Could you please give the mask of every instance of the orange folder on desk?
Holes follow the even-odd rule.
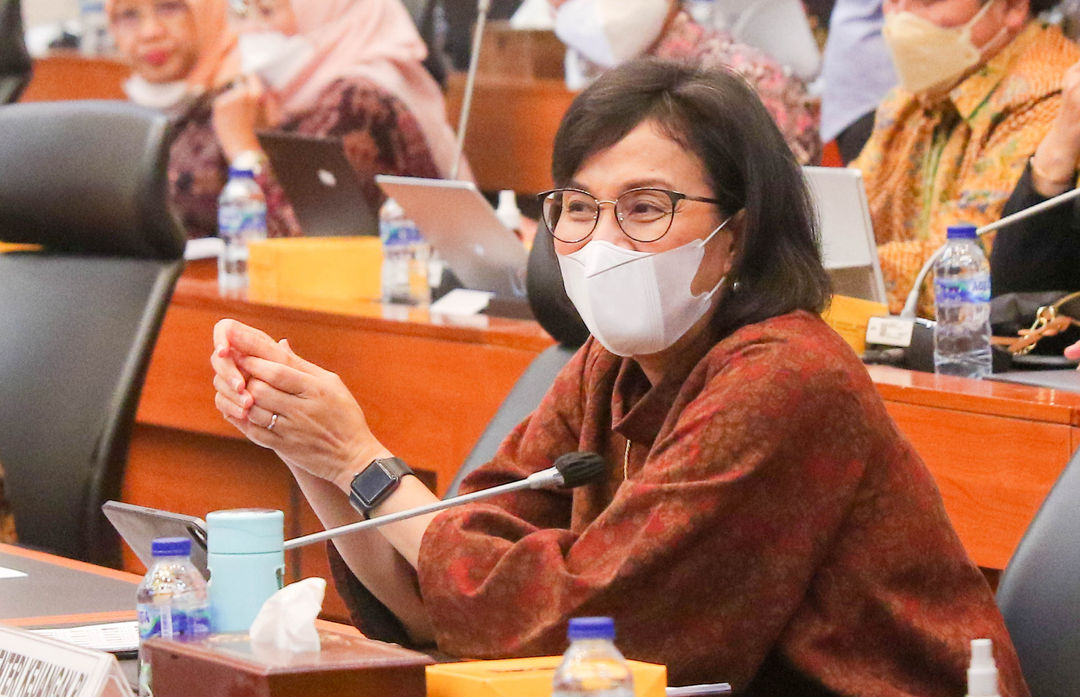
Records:
[[[277,302],[292,298],[311,298],[353,301],[379,300],[381,293],[381,240],[375,236],[345,237],[279,238],[256,241],[249,243],[249,296],[260,301]]]
[[[427,697],[547,697],[551,695],[554,673],[561,660],[560,656],[541,657],[448,663],[426,666]],[[663,697],[666,693],[667,677],[666,666],[632,660],[627,662],[633,675],[635,697]]]

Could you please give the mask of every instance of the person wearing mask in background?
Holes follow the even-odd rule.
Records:
[[[729,32],[698,24],[678,0],[549,0],[555,11],[555,32],[572,51],[568,53],[568,76],[576,72],[590,76],[636,56],[647,55],[710,67],[726,67],[746,79],[755,90],[781,131],[800,164],[813,164],[820,160],[821,144],[818,133],[818,106],[816,100],[810,97],[803,81],[791,74],[772,58],[756,48],[737,42]],[[581,63],[574,69],[574,60]]]
[[[1007,225],[997,231],[991,255],[991,288],[994,295],[1018,292],[1060,291],[1065,292],[1080,290],[1080,206],[1075,201],[1059,205],[1029,218]],[[1062,106],[1049,131],[1029,160],[1021,178],[1005,206],[1004,215],[1018,212],[1075,188],[1080,160],[1080,63],[1076,63],[1066,72],[1063,81]]]
[[[564,117],[554,144],[552,176],[558,189],[542,194],[545,225],[551,232],[564,286],[592,335],[562,370],[539,405],[504,441],[493,460],[465,478],[463,493],[524,478],[572,451],[596,452],[607,465],[599,478],[575,489],[521,491],[336,539],[330,547],[338,586],[366,635],[396,641],[435,642],[444,654],[477,658],[559,654],[569,616],[613,615],[627,657],[666,664],[671,685],[729,681],[740,695],[954,697],[963,693],[971,637],[992,637],[1003,697],[1027,697],[1018,662],[987,582],[963,551],[929,471],[892,421],[859,358],[819,316],[830,295],[803,173],[766,110],[745,81],[730,72],[641,57],[606,72],[577,97]],[[215,403],[226,419],[255,443],[276,450],[327,527],[359,519],[346,498],[356,477],[374,484],[390,453],[370,430],[360,405],[337,376],[302,359],[284,342],[230,319],[214,329]],[[376,485],[364,517],[412,508],[437,500],[416,478],[403,471],[396,487]]]
[[[174,122],[174,138],[170,150],[169,179],[171,199],[190,237],[215,236],[217,229],[216,200],[225,182],[228,166],[213,135],[211,105],[214,94],[238,74],[239,62],[233,52],[237,37],[228,29],[225,0],[107,0],[106,7],[110,30],[118,51],[131,67],[133,75],[123,84],[129,99],[138,104],[160,110],[171,116]],[[195,159],[213,164],[194,172],[185,165]]]
[[[290,204],[269,168],[260,166],[265,161],[254,132],[274,128],[309,136],[342,138],[347,157],[361,175],[365,196],[376,209],[384,198],[373,179],[375,173],[438,177],[449,174],[454,156],[454,137],[447,123],[440,90],[420,63],[427,51],[399,0],[366,0],[362,4],[345,0],[238,0],[230,3],[232,25],[238,35],[236,55],[238,77],[223,91],[213,91],[205,104],[207,118],[186,124],[173,148],[169,170],[184,221],[198,220],[199,226],[188,225],[189,236],[216,235],[217,198],[227,178],[228,164],[240,156],[261,171],[257,179],[267,198],[267,225],[269,236],[293,236],[301,233]],[[178,23],[175,32],[192,40],[191,26]],[[144,12],[138,26],[148,33],[153,17]]]
[[[239,0],[230,4],[239,38],[241,70],[247,77],[240,85],[217,98],[213,106],[213,123],[218,140],[230,162],[243,153],[261,159],[262,155],[255,133],[259,129],[276,129],[308,136],[342,138],[347,156],[360,175],[366,200],[376,209],[385,198],[372,177],[377,173],[436,178],[450,176],[455,160],[455,139],[448,124],[441,90],[421,63],[427,51],[409,15],[398,0]],[[300,234],[291,207],[267,167],[259,179],[268,200],[268,230],[271,236]],[[467,166],[461,167],[462,176],[469,177]]]
[[[998,219],[1009,195],[1061,107],[1061,79],[1067,68],[1080,58],[1080,50],[1055,27],[1047,26],[1032,18],[1046,0],[885,0],[883,33],[890,48],[900,83],[878,108],[872,135],[853,165],[863,172],[891,312],[899,312],[924,261],[944,243],[947,226],[961,222],[983,225]],[[923,289],[919,313],[932,316],[932,300],[928,283]]]
[[[882,0],[837,0],[831,12],[822,70],[823,88],[821,107],[821,137],[823,142],[836,141],[842,162],[846,165],[856,158],[873,130],[875,110],[889,90],[897,84],[896,73],[881,30],[884,20]]]

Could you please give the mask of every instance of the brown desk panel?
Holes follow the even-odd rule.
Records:
[[[32,78],[18,101],[23,102],[92,99],[105,99],[122,100],[127,99],[121,84],[130,76],[131,70],[127,65],[117,58],[83,55],[76,51],[55,51],[33,61]]]
[[[436,471],[441,492],[520,373],[551,340],[532,322],[481,318],[482,327],[438,325],[425,312],[413,311],[405,318],[386,317],[380,304],[350,306],[299,299],[280,305],[219,297],[210,273],[193,266],[180,281],[153,358],[138,415],[124,495],[126,501],[200,515],[217,508],[258,505],[284,509],[289,536],[319,529],[283,465],[271,453],[243,440],[213,408],[209,359],[213,323],[229,315],[288,339],[298,353],[338,373],[361,402],[376,433],[390,449],[413,464]],[[1042,500],[1080,440],[1080,395],[1021,385],[967,380],[872,366],[869,370],[891,414],[933,471],[958,534],[977,563],[990,569],[1002,569]],[[292,578],[326,571],[322,550],[316,546],[288,559]],[[331,617],[343,617],[341,606],[328,603]],[[128,568],[139,569],[138,563],[129,557]]]

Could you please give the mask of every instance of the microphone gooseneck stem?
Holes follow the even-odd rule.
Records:
[[[1013,223],[1027,218],[1080,196],[1080,187],[1058,195],[981,227],[976,230],[976,235],[981,236]],[[900,314],[903,318],[915,318],[920,289],[927,275],[942,251],[943,247],[936,250],[926,261],[916,277],[913,287],[906,299],[905,305]]]
[[[486,489],[421,506],[374,518],[295,538],[284,543],[284,550],[289,550],[323,541],[347,534],[399,521],[490,497],[523,489],[537,488],[536,481],[532,478],[541,473],[537,473],[529,478]]]
[[[1080,189],[1073,189],[1034,205],[1009,215],[994,222],[978,228],[977,233],[980,236],[1017,221],[1025,219],[1068,201],[1080,195]]]
[[[465,139],[471,106],[471,101],[474,88],[475,78],[487,15],[491,0],[479,0],[477,10],[478,10],[476,27],[474,33],[469,65],[459,119],[455,157],[450,175],[451,180],[457,180],[464,148]]]

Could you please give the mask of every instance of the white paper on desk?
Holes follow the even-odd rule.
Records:
[[[452,290],[430,305],[430,312],[435,313],[464,315],[476,315],[487,307],[493,294],[492,292],[460,288]]]
[[[188,240],[185,246],[184,257],[185,260],[193,260],[211,258],[217,258],[223,248],[223,243],[221,239],[216,237],[209,237],[207,238],[198,238]]]
[[[21,571],[14,569],[4,567],[0,567],[0,579],[9,578],[15,578],[24,577],[28,575]]]
[[[112,653],[134,651],[138,649],[139,641],[138,621],[127,621],[58,628],[38,629],[30,629],[34,633],[58,639],[78,646]]]

